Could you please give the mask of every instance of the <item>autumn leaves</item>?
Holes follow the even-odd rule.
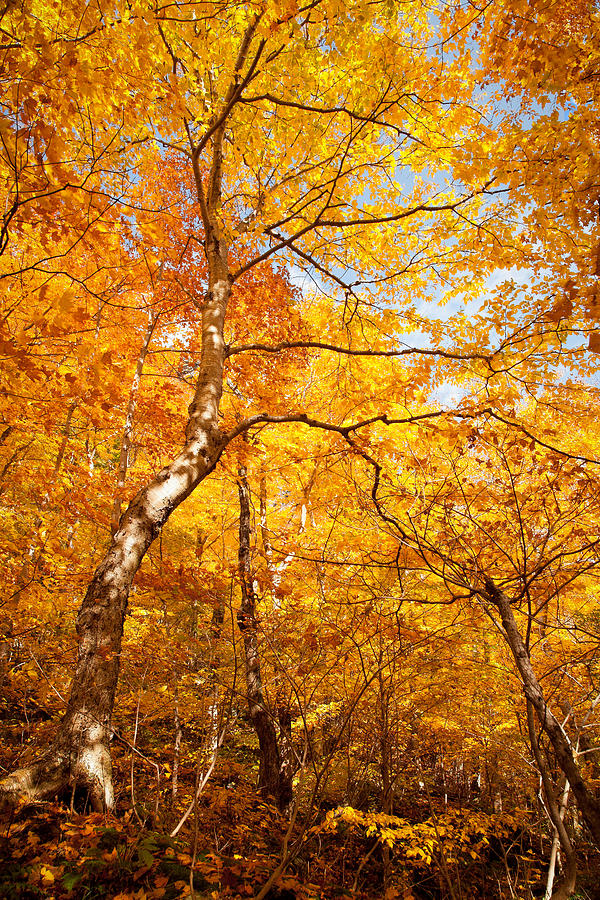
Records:
[[[573,8],[565,38],[572,64],[563,72],[545,39],[561,25],[551,9],[514,19],[510,3],[497,9],[443,8],[437,20],[417,2],[399,17],[393,6],[322,1],[308,4],[182,4],[176,17],[142,3],[65,9],[59,21],[52,6],[4,12],[2,46],[15,77],[3,98],[2,151],[5,196],[2,343],[3,579],[11,588],[7,655],[21,653],[11,637],[15,621],[25,633],[46,627],[55,605],[67,634],[74,620],[73,603],[89,585],[79,617],[76,674],[66,702],[66,667],[56,667],[62,701],[52,772],[46,762],[18,771],[9,788],[36,797],[84,783],[98,807],[112,804],[109,739],[130,587],[138,583],[157,627],[192,641],[180,600],[165,571],[196,586],[195,617],[209,621],[215,583],[232,610],[241,603],[244,652],[263,746],[271,746],[271,783],[282,777],[270,683],[282,687],[287,669],[265,638],[272,615],[285,648],[299,640],[338,673],[338,681],[290,651],[288,692],[300,719],[339,693],[350,712],[358,690],[377,676],[401,690],[397,653],[405,654],[414,691],[413,721],[448,703],[430,665],[411,666],[425,644],[451,672],[451,655],[432,638],[444,634],[458,659],[470,657],[459,633],[486,631],[486,658],[477,672],[487,692],[499,689],[494,668],[508,661],[490,616],[519,660],[524,652],[541,694],[535,709],[561,766],[570,748],[547,716],[544,691],[566,691],[573,706],[590,707],[594,677],[598,507],[595,362],[579,338],[596,349],[595,302],[597,278],[598,219],[580,211],[597,203],[595,174],[581,171],[594,95],[595,52],[581,23],[595,14]],[[515,75],[514,46],[505,37],[524,28],[536,63]],[[395,710],[396,733],[386,732],[388,761],[402,759],[408,708]],[[243,571],[237,572],[239,515],[245,521]],[[478,693],[470,672],[458,678],[463,698]],[[208,535],[200,567],[190,534]],[[381,722],[391,710],[393,692],[381,690]],[[452,406],[440,402],[442,384],[456,389]],[[298,680],[315,671],[314,684],[301,696]],[[583,643],[572,637],[574,622],[589,635]],[[543,99],[561,107],[560,117],[544,110]],[[286,773],[286,803],[292,790],[291,766]],[[52,473],[48,502],[38,500]],[[452,300],[451,314],[433,304]]]

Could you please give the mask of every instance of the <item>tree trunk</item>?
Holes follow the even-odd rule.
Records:
[[[292,786],[288,767],[282,764],[275,726],[271,715],[266,705],[262,680],[256,614],[256,601],[250,559],[250,538],[251,532],[249,488],[245,468],[241,465],[238,471],[238,488],[240,508],[238,563],[241,589],[241,605],[237,615],[238,626],[243,637],[245,656],[247,694],[251,721],[258,737],[260,753],[259,789],[275,799],[280,809],[284,809],[292,798]]]
[[[532,751],[542,782],[547,812],[555,831],[547,885],[546,897],[555,900],[565,900],[572,895],[575,889],[577,870],[575,853],[563,820],[568,796],[568,788],[569,782],[565,780],[565,789],[563,793],[564,805],[559,806],[556,800],[552,782],[548,767],[541,751],[536,733],[533,704],[527,700],[527,717],[529,737]],[[565,868],[563,882],[553,889],[554,866],[556,853],[556,840],[561,844],[565,857]]]
[[[280,679],[277,689],[276,699],[277,719],[279,727],[280,781],[284,796],[281,803],[282,810],[293,800],[293,778],[299,766],[299,760],[294,749],[292,737],[292,722],[291,697],[283,688],[283,683]],[[274,564],[270,530],[268,526],[267,505],[267,482],[265,470],[261,470],[259,485],[259,499],[261,538],[268,577],[269,589],[273,612],[276,617],[281,607],[281,600],[278,592],[283,572],[293,557],[289,554],[278,566]],[[275,634],[272,639],[277,640]]]
[[[202,316],[202,342],[201,363],[195,396],[190,406],[185,445],[170,465],[165,468],[134,498],[121,518],[109,549],[96,571],[88,588],[77,619],[78,657],[68,705],[53,745],[35,764],[17,771],[0,781],[0,792],[6,796],[21,796],[30,800],[44,798],[76,785],[87,791],[95,808],[113,808],[114,800],[109,742],[111,718],[118,678],[123,627],[131,585],[145,554],[173,511],[215,467],[226,441],[217,427],[224,361],[223,325],[230,293],[224,245],[217,242],[218,253],[209,257],[209,289]]]
[[[7,598],[6,607],[0,620],[0,691],[6,692],[8,675],[14,650],[14,624],[12,616],[16,611],[22,594],[27,588],[35,576],[35,570],[42,557],[43,551],[41,549],[36,562],[35,558],[38,541],[34,538],[23,555],[21,566],[13,593]],[[35,536],[43,522],[43,514],[48,505],[52,488],[59,474],[70,437],[72,419],[79,401],[73,400],[68,409],[62,437],[47,490],[39,504],[36,517],[30,531]],[[18,448],[11,457],[0,474],[0,487],[4,476],[22,448]],[[13,430],[10,425],[0,437],[0,446]],[[24,450],[30,445],[26,444]]]
[[[224,597],[220,595],[214,608],[211,619],[210,633],[209,676],[208,681],[209,685],[208,732],[207,747],[210,753],[214,754],[218,751],[222,728],[221,689],[218,670],[221,662],[221,640],[225,609]]]
[[[74,784],[87,789],[95,807],[111,808],[114,803],[109,742],[111,716],[117,684],[123,626],[131,584],[148,549],[172,513],[216,466],[227,440],[217,425],[222,392],[225,355],[224,324],[232,283],[228,266],[228,244],[222,233],[221,194],[225,129],[231,111],[241,94],[242,73],[261,15],[257,14],[246,27],[232,71],[229,86],[222,99],[222,114],[196,144],[186,120],[191,162],[204,234],[204,245],[208,268],[208,288],[202,308],[202,342],[197,384],[188,419],[185,444],[178,456],[138,493],[120,519],[110,547],[90,582],[77,620],[78,656],[69,702],[54,744],[37,763],[15,772],[0,782],[0,795],[42,799]],[[206,180],[201,158],[203,150],[210,146],[210,165]],[[256,67],[264,42],[253,59],[247,80]]]
[[[558,764],[571,786],[575,800],[597,846],[600,847],[600,805],[584,781],[574,755],[570,740],[561,725],[548,706],[532,666],[529,655],[517,626],[509,600],[490,578],[485,578],[485,597],[499,610],[507,642],[515,660],[522,682],[525,695],[532,706],[542,727],[551,742]]]
[[[278,612],[281,608],[281,601],[280,588],[283,575],[290,563],[294,558],[294,553],[288,554],[280,563],[274,564],[273,553],[267,518],[267,488],[266,475],[263,470],[260,477],[260,513],[261,533],[265,562],[269,579],[269,585],[274,611]]]
[[[131,443],[131,436],[133,429],[133,422],[144,364],[155,327],[159,317],[149,314],[148,324],[138,358],[134,375],[131,384],[121,444],[117,474],[117,483],[111,516],[111,532],[113,537],[118,530],[121,513],[121,493],[124,489],[129,462],[129,454]]]
[[[181,745],[183,732],[182,727],[179,709],[178,675],[174,671],[174,737],[173,760],[171,784],[171,798],[174,806],[177,798]]]
[[[279,726],[280,770],[280,808],[284,811],[288,811],[293,799],[293,779],[300,765],[300,761],[294,749],[292,737],[292,717],[290,701],[290,697],[286,696],[283,691],[279,690],[276,698],[277,708],[277,718]]]
[[[383,656],[380,650],[378,664],[379,668],[378,675],[379,694],[378,699],[378,707],[379,719],[378,723],[379,737],[381,784],[381,811],[388,816],[392,814],[393,806],[393,784],[391,770],[391,746],[389,722],[389,713],[390,691],[383,674]],[[387,893],[390,884],[391,866],[390,849],[386,844],[382,844],[381,850],[384,894]]]

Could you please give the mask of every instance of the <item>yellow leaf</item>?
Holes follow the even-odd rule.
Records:
[[[73,308],[75,297],[74,291],[68,288],[62,295],[59,301],[59,309],[63,312],[71,312]]]

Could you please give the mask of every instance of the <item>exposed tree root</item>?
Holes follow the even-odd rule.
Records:
[[[77,755],[55,746],[51,747],[42,757],[25,767],[18,769],[0,781],[0,802],[7,805],[47,800],[56,797],[72,802],[76,791],[86,793],[94,811],[111,810],[114,806],[114,796],[110,755],[107,748],[99,743],[81,749]]]

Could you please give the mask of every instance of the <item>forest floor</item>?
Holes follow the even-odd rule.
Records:
[[[544,896],[549,840],[516,810],[510,815],[490,815],[472,806],[448,805],[431,796],[426,804],[408,801],[386,833],[385,821],[369,828],[369,814],[343,807],[343,796],[329,796],[312,805],[302,799],[293,824],[255,790],[258,760],[251,746],[225,745],[194,809],[174,838],[170,836],[192,798],[198,770],[190,757],[182,759],[175,799],[172,788],[172,757],[161,759],[158,750],[169,745],[153,732],[152,739],[133,748],[117,741],[114,746],[115,780],[118,790],[116,815],[107,816],[87,810],[85,796],[3,810],[0,816],[0,897],[15,900],[54,898],[61,900],[169,900],[186,897],[208,900],[255,898],[281,864],[285,846],[298,849],[265,896],[270,900],[307,900],[311,898],[381,900],[530,900]],[[1,723],[0,766],[7,772],[33,735],[39,743],[53,723],[20,722],[15,715]],[[576,897],[580,900],[599,899],[600,868],[586,844],[580,845],[580,875]],[[391,835],[392,849],[386,847],[385,834]],[[435,831],[441,844],[430,837]]]

